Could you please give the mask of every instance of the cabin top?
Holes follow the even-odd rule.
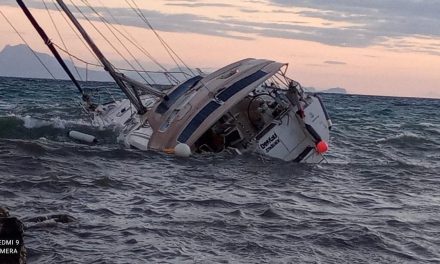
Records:
[[[154,132],[150,141],[150,147],[154,149],[173,148],[178,142],[187,144],[191,146],[200,136],[232,107],[240,101],[261,84],[278,72],[285,64],[273,61],[260,59],[245,59],[240,61],[233,63],[210,74],[204,77],[200,76],[196,76],[177,86],[168,93],[168,100],[160,100],[150,111],[148,120]]]

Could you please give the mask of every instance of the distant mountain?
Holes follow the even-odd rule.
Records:
[[[30,78],[52,78],[50,75],[35,57],[28,46],[23,44],[13,46],[7,45],[0,53],[0,76]],[[35,52],[53,75],[58,79],[69,79],[67,75],[63,70],[54,57],[44,53]],[[88,80],[99,81],[113,81],[106,72],[102,71],[88,70],[87,75]],[[76,78],[80,79],[73,65],[70,61],[65,60],[66,65],[67,65]],[[78,67],[78,72],[84,80],[86,76],[86,69]]]
[[[322,93],[327,93],[342,94],[347,94],[347,90],[346,89],[337,87],[338,88],[331,88],[320,91]]]
[[[342,94],[346,94],[348,93],[346,89],[338,87],[334,88],[325,89],[323,90],[319,90],[313,87],[305,87],[305,90],[314,93],[327,93]]]
[[[46,78],[51,79],[52,77],[35,57],[30,49],[27,45],[22,44],[14,46],[7,45],[0,53],[0,76],[26,78]],[[77,67],[78,73],[71,61],[64,59],[64,61],[74,76],[79,80],[78,74],[82,77],[82,81],[86,79],[86,72],[87,72],[87,81],[93,81],[114,82],[110,75],[104,71],[98,71]],[[57,61],[54,56],[44,53],[35,52],[44,64],[54,76],[57,79],[64,79],[68,80],[69,78]],[[142,82],[150,82],[154,79],[154,83],[169,85],[169,80],[163,73],[153,73],[139,75],[137,72],[133,72],[121,71],[127,76]],[[181,81],[185,80],[190,75],[175,74],[175,77]]]
[[[8,45],[0,52],[0,76],[26,78],[52,78],[49,74],[32,53],[30,49],[27,45],[22,44],[14,46]],[[67,75],[54,57],[48,54],[44,53],[35,52],[37,55],[50,71],[57,79],[69,79]],[[90,81],[96,81],[113,82],[113,79],[105,71],[87,70],[87,78]],[[346,89],[337,87],[323,90],[319,90],[312,87],[304,87],[308,92],[328,93],[347,94]],[[162,74],[150,74],[157,84],[168,84],[168,79]],[[66,65],[68,66],[74,76],[79,80],[78,75],[71,61],[69,60],[65,60]],[[86,74],[86,68],[77,67],[79,73],[84,81],[85,80]],[[126,75],[135,79],[140,79],[136,72],[125,72]],[[175,77],[181,81],[189,77],[181,74],[176,74]],[[174,68],[169,71],[180,71],[180,69]],[[198,69],[192,69],[192,71],[197,73]],[[188,70],[184,73],[190,73]]]

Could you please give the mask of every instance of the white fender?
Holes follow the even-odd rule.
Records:
[[[176,145],[174,149],[174,153],[176,156],[183,157],[190,157],[191,153],[191,149],[190,148],[187,144],[181,143],[180,143]]]
[[[97,141],[97,140],[94,136],[87,134],[72,130],[72,131],[69,132],[69,136],[74,139],[85,142],[90,143],[96,143]]]

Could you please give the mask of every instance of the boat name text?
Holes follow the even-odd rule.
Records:
[[[274,135],[269,136],[264,142],[260,144],[260,148],[265,150],[266,153],[270,152],[276,145],[280,143],[280,140],[277,134],[275,133],[272,134]]]

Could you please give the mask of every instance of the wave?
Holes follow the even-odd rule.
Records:
[[[425,143],[423,144],[430,143],[435,143],[430,138],[412,132],[406,131],[404,131],[404,132],[386,137],[378,139],[374,142],[379,143],[383,143],[402,144],[414,146],[415,143]]]
[[[418,125],[425,127],[424,128],[424,130],[435,134],[440,135],[440,123],[437,124],[425,122],[423,122]]]
[[[16,106],[15,104],[11,104],[4,101],[0,100],[0,110],[11,110],[15,108]]]
[[[68,132],[72,130],[77,130],[89,134],[95,135],[101,143],[115,143],[119,128],[115,126],[102,128],[94,126],[86,120],[82,119],[63,119],[59,117],[55,117],[47,119],[36,118],[29,115],[9,114],[5,116],[0,116],[0,138],[5,139],[21,139],[26,140],[47,139],[58,142],[72,141],[68,136]]]
[[[38,128],[46,126],[51,126],[55,128],[62,129],[64,129],[69,126],[81,125],[82,126],[91,126],[90,122],[86,122],[86,121],[82,119],[70,120],[66,120],[59,117],[50,118],[49,120],[46,120],[35,118],[29,115],[24,116],[12,114],[9,116],[15,117],[23,121],[24,123],[23,122],[24,127],[30,129],[34,128]]]
[[[433,127],[438,128],[440,128],[440,124],[436,124],[427,122],[422,122],[420,123],[419,124],[419,125],[424,126],[429,128]]]

